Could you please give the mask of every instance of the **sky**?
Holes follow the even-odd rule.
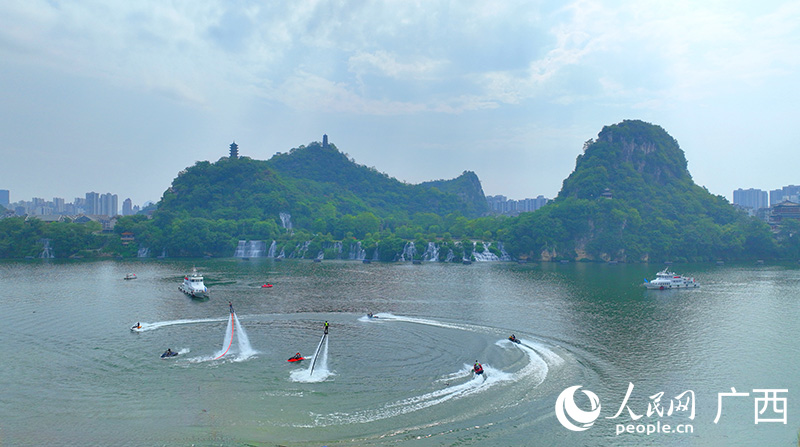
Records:
[[[656,1],[416,0],[359,1],[139,0],[5,0],[0,3],[0,189],[9,189],[11,201],[61,197],[70,202],[88,192],[113,193],[136,204],[159,200],[178,172],[202,160],[215,161],[228,154],[230,142],[238,143],[240,155],[260,160],[327,137],[355,161],[409,183],[455,178],[467,169],[478,174],[486,195],[504,195],[511,199],[557,195],[587,140],[595,138],[604,126],[635,118],[661,126],[681,145],[696,183],[730,200],[735,188],[775,189],[800,182],[800,128],[797,124],[800,93],[800,1]]]

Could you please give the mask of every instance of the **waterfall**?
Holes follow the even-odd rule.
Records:
[[[267,257],[271,258],[275,258],[275,254],[277,246],[276,242],[277,241],[273,240],[269,248],[268,252]]]
[[[446,257],[445,262],[452,262],[455,257],[454,253],[452,249],[449,249]]]
[[[424,252],[422,256],[423,260],[433,262],[438,261],[439,255],[439,249],[438,245],[433,242],[429,242],[425,252]]]
[[[280,212],[279,215],[282,225],[284,229],[290,230],[292,229],[291,216],[289,213],[285,212]]]
[[[376,243],[376,245],[373,256],[373,261],[379,261],[379,247]]]
[[[343,244],[341,241],[336,241],[333,246],[333,250],[336,254],[336,259],[340,259],[342,258],[342,254]]]
[[[265,241],[251,241],[239,240],[234,256],[240,258],[246,258],[263,257],[265,253],[266,249],[266,245]]]
[[[511,256],[505,251],[502,241],[497,243],[499,249],[501,252],[500,260],[503,261],[510,261],[512,260]]]
[[[349,257],[350,260],[356,260],[361,261],[366,258],[366,252],[361,246],[361,241],[356,242],[351,244],[350,248]]]
[[[312,241],[306,241],[302,243],[298,243],[294,251],[290,254],[289,258],[305,258],[305,255],[311,242]]]
[[[478,263],[479,262],[498,261],[500,260],[496,255],[489,251],[488,243],[483,242],[483,248],[484,248],[483,252],[479,252],[473,248],[473,255]],[[478,246],[476,241],[474,247]]]
[[[266,250],[266,245],[265,241],[249,241],[247,247],[246,253],[246,257],[254,258],[255,257],[263,257]]]
[[[416,253],[416,248],[414,242],[407,242],[404,247],[401,255],[399,261],[404,261],[408,260],[409,261],[413,260]]]
[[[234,257],[240,258],[247,257],[245,256],[246,244],[247,246],[247,241],[243,240],[239,240],[238,243],[237,247],[234,254]]]
[[[149,248],[145,247],[140,247],[138,250],[137,257],[141,258],[145,258],[149,257]]]
[[[281,250],[278,256],[277,255],[277,259],[282,259],[286,258],[286,256],[284,248],[281,248]]]
[[[54,252],[52,248],[50,246],[50,239],[42,239],[43,247],[43,251],[40,255],[40,258],[45,258],[43,259],[51,258],[55,258]]]

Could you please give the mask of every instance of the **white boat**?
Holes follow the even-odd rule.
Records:
[[[177,288],[186,294],[194,298],[208,298],[208,289],[204,286],[203,277],[197,273],[197,269],[193,268],[191,275],[184,277],[184,282]]]
[[[137,277],[135,273],[129,273],[123,278],[126,280],[130,280],[137,279]]]
[[[669,271],[666,268],[657,274],[657,278],[651,281],[645,280],[643,286],[648,289],[656,289],[660,290],[671,289],[698,288],[699,286],[695,279],[679,275]]]

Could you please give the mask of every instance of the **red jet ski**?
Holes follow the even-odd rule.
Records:
[[[480,375],[483,374],[484,370],[482,366],[478,363],[477,362],[473,368],[473,370],[476,375]]]
[[[268,283],[261,285],[261,288],[269,288],[273,287],[273,285],[269,283]]]
[[[302,357],[298,352],[298,354],[286,360],[289,362],[298,362],[303,360],[306,358]]]

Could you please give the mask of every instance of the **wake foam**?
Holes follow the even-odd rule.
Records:
[[[324,334],[317,348],[315,355],[310,358],[311,362],[308,368],[295,370],[290,373],[290,379],[295,382],[303,382],[307,383],[322,382],[334,374],[328,369],[328,337]]]
[[[190,319],[172,320],[152,323],[140,322],[141,328],[131,330],[135,332],[143,332],[155,330],[165,327],[170,326],[188,324],[192,324],[214,322],[219,322],[226,321],[226,319],[218,318],[213,319]],[[135,325],[131,325],[132,328]]]

